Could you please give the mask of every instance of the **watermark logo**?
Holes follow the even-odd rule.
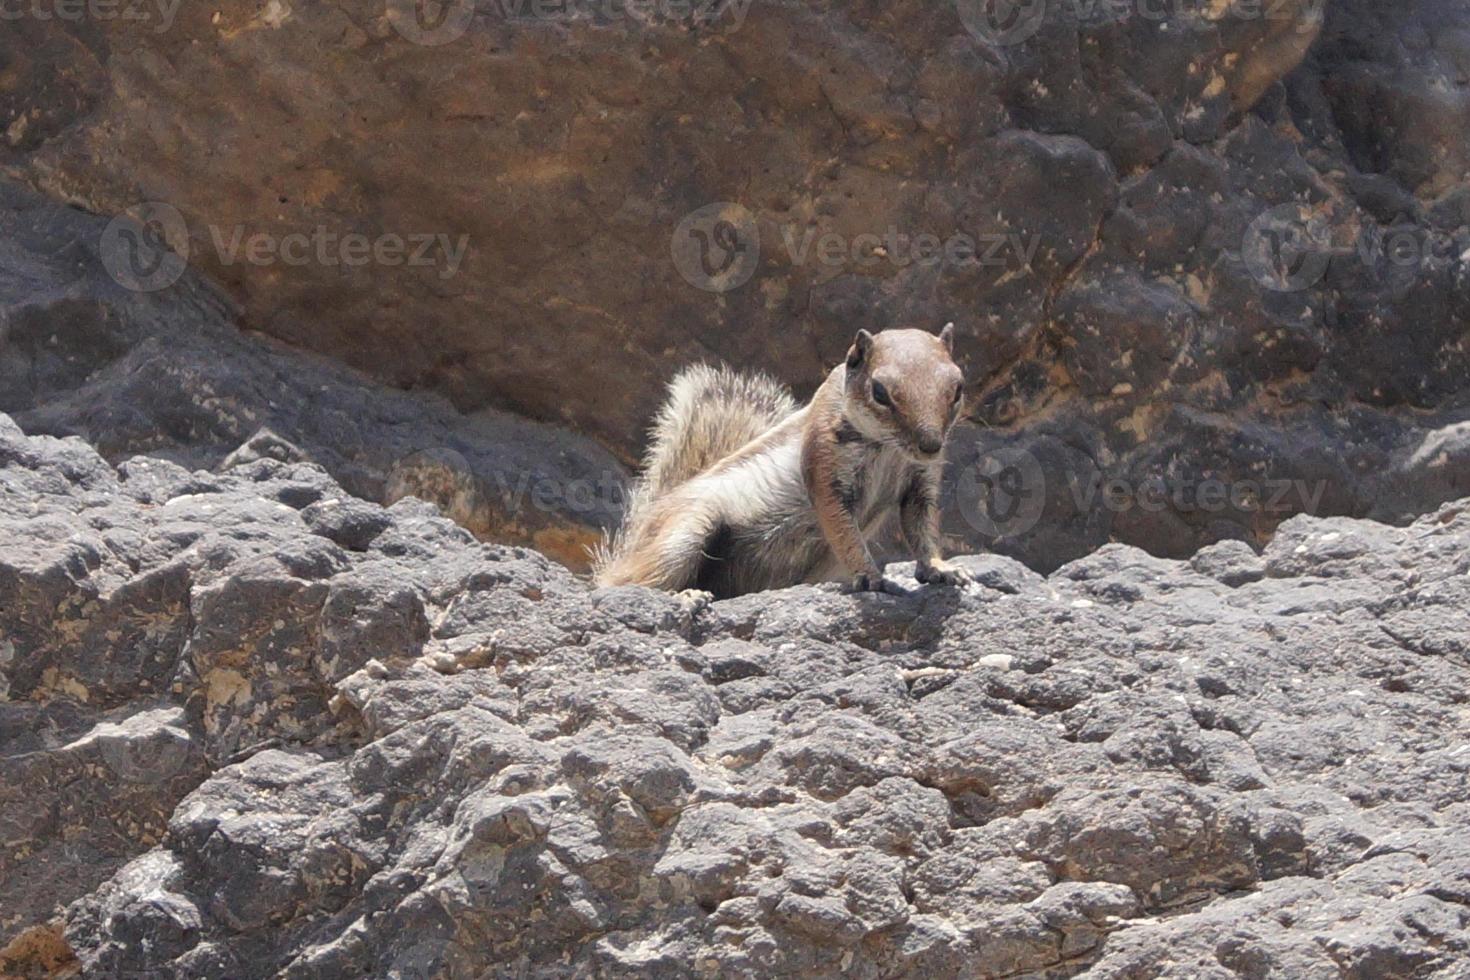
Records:
[[[1317,513],[1327,488],[1326,481],[1267,477],[1226,480],[1210,476],[1167,477],[1160,475],[1150,475],[1136,481],[1118,477],[1088,482],[1071,473],[1066,477],[1073,505],[1082,514],[1099,508],[1115,514],[1133,512],[1191,514],[1262,514],[1278,518],[1293,513]]]
[[[955,480],[955,496],[961,515],[971,527],[984,536],[995,539],[1018,536],[1030,530],[1041,518],[1046,503],[1046,481],[1041,465],[1030,451],[1014,447],[1003,447],[984,454],[974,465],[963,468]]]
[[[247,235],[242,225],[227,229],[212,225],[209,230],[218,260],[223,266],[232,266],[242,262],[257,266],[284,265],[294,267],[311,266],[356,268],[372,265],[388,267],[437,268],[440,279],[450,279],[456,275],[468,250],[470,236],[461,233],[456,239],[445,233],[400,234],[390,233],[374,236],[358,233],[340,233],[319,225],[310,232],[294,232],[283,235],[260,232]]]
[[[1271,21],[1292,23],[1298,33],[1313,33],[1320,29],[1327,0],[954,0],[957,12],[966,30],[976,39],[988,45],[1004,47],[1020,44],[1036,35],[1047,17],[1052,14],[1084,29],[1095,29],[1135,19],[1161,25],[1174,21],[1193,21],[1201,25],[1213,25],[1225,21]]]
[[[715,202],[689,213],[677,224],[671,240],[671,253],[676,270],[689,284],[706,291],[722,293],[739,287],[750,279],[758,265],[760,253],[760,235],[754,215],[744,206],[728,202]]]
[[[408,41],[423,46],[440,46],[457,40],[467,32],[475,14],[475,0],[387,0],[387,17],[393,28]]]
[[[942,234],[901,230],[892,224],[883,230],[847,234],[824,230],[812,224],[777,225],[787,261],[792,267],[815,266],[844,272],[874,270],[885,266],[900,270],[915,267],[957,267],[1029,271],[1043,241],[1039,235],[1010,232],[971,234],[953,230]],[[681,276],[697,288],[724,293],[745,284],[754,273],[760,256],[760,236],[754,215],[742,205],[719,201],[689,213],[678,223],[670,243],[673,259]]]
[[[910,266],[975,266],[997,268],[1030,268],[1041,243],[1040,236],[1012,233],[987,233],[974,235],[958,232],[943,235],[927,232],[909,234],[891,225],[881,234],[866,232],[851,236],[830,232],[819,235],[816,228],[808,227],[799,232],[795,224],[781,227],[782,239],[791,265],[800,266],[813,259],[825,268],[872,269],[884,264],[901,269]]]
[[[1328,485],[1326,481],[1271,477],[1224,479],[1206,473],[1177,475],[1150,474],[1134,477],[1092,475],[1089,479],[1076,472],[1053,473],[1058,501],[1068,500],[1074,513],[1151,514],[1167,512],[1183,515],[1264,515],[1278,519],[1297,513],[1319,513]],[[1048,480],[1038,460],[1030,451],[1017,447],[1004,447],[986,452],[954,475],[955,507],[969,526],[988,539],[1014,538],[1031,530],[1040,521],[1048,501]]]
[[[75,24],[85,21],[118,22],[130,25],[150,25],[154,34],[166,33],[173,25],[182,0],[0,0],[0,22],[25,20],[58,21]]]
[[[387,18],[399,35],[418,45],[438,46],[450,43],[465,36],[477,14],[516,24],[569,24],[580,22],[603,24],[626,21],[645,26],[680,25],[699,30],[719,29],[736,30],[742,25],[753,0],[485,0],[477,6],[474,0],[387,0]]]
[[[1040,29],[1048,11],[1048,0],[955,0],[957,12],[966,30],[979,41],[993,46],[1007,46],[1019,44],[1034,36]]]
[[[1251,277],[1264,288],[1281,293],[1309,289],[1321,281],[1333,261],[1358,264],[1358,274],[1373,282],[1401,273],[1462,265],[1470,261],[1470,232],[1462,228],[1452,232],[1425,226],[1404,214],[1386,224],[1352,221],[1333,223],[1329,216],[1310,212],[1304,205],[1290,203],[1273,207],[1255,218],[1243,234],[1241,257]]]
[[[469,235],[440,233],[404,234],[390,232],[373,236],[356,232],[340,232],[325,226],[282,234],[249,230],[243,225],[228,226],[208,225],[208,242],[213,246],[215,260],[224,268],[239,265],[304,267],[309,266],[357,268],[372,266],[436,269],[441,280],[457,275],[469,250]],[[102,232],[99,251],[103,267],[120,286],[138,292],[154,292],[175,284],[186,270],[190,256],[190,231],[180,211],[165,202],[146,202],[114,218]]]
[[[1287,203],[1272,208],[1257,216],[1247,228],[1242,243],[1242,259],[1253,278],[1263,287],[1278,292],[1298,291],[1312,287],[1325,275],[1332,256],[1330,232],[1324,220],[1312,214],[1302,205]]]
[[[164,289],[177,282],[187,267],[190,247],[188,229],[183,217],[177,209],[165,202],[144,202],[115,217],[104,229],[100,243],[100,258],[110,276],[122,287],[138,292],[152,292]]]

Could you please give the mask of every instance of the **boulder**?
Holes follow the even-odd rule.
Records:
[[[586,568],[591,548],[618,519],[626,470],[615,458],[585,438],[493,410],[463,416],[433,392],[401,392],[321,356],[290,349],[261,335],[241,333],[232,303],[211,284],[191,271],[162,293],[127,289],[108,275],[107,221],[60,206],[11,182],[0,181],[0,407],[32,432],[82,437],[115,463],[143,454],[153,461],[132,467],[140,478],[145,464],[185,479],[190,470],[227,471],[261,461],[324,467],[352,495],[386,505],[408,496],[429,500],[483,539],[534,546],[574,567]],[[373,509],[342,494],[328,500],[310,480],[287,494],[294,506],[315,505],[305,517],[318,532],[348,548],[363,549],[381,524]]]
[[[536,551],[483,543],[417,499],[382,507],[351,499],[318,464],[263,457],[214,474],[136,458],[115,467],[79,440],[29,435],[0,415],[0,894],[0,961],[7,973],[171,977],[588,975],[909,977],[1244,975],[1457,978],[1470,951],[1467,880],[1470,501],[1448,505],[1404,528],[1349,518],[1291,518],[1260,555],[1222,544],[1184,564],[1116,543],[1044,577],[1003,556],[963,557],[979,584],[921,588],[906,564],[887,569],[910,590],[899,596],[808,586],[723,601],[630,588],[599,590]]]

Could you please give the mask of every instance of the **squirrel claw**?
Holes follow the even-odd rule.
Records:
[[[853,576],[853,592],[889,592],[894,584],[884,577],[882,572],[859,572]]]
[[[902,588],[887,578],[879,571],[857,573],[852,580],[851,587],[853,592],[886,592],[892,594],[906,594]]]
[[[915,576],[920,583],[959,586],[971,584],[973,579],[969,572],[965,569],[947,562],[939,562],[921,563],[917,566]]]

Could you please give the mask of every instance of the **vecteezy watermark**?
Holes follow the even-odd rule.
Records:
[[[136,205],[112,219],[103,231],[100,242],[100,258],[109,275],[121,286],[135,292],[152,292],[172,286],[184,273],[190,253],[189,233],[184,218],[176,208],[166,202],[147,202]]]
[[[441,279],[449,279],[458,274],[469,248],[469,235],[441,233],[402,234],[391,232],[373,236],[354,232],[341,233],[320,225],[308,231],[284,233],[252,232],[242,225],[229,226],[209,225],[207,230],[218,264],[227,268],[241,263],[257,266],[389,267],[436,268]],[[148,202],[132,207],[109,222],[101,235],[99,251],[103,267],[120,286],[138,292],[151,292],[167,288],[178,281],[187,268],[191,252],[190,231],[180,211],[166,202]]]
[[[437,46],[453,42],[463,36],[468,30],[475,15],[475,0],[387,0],[386,12],[388,21],[401,36],[414,43],[425,46]]]
[[[565,480],[523,472],[514,482],[501,472],[494,475],[495,488],[502,503],[513,515],[528,505],[538,512],[557,512],[589,515],[610,510],[621,511],[626,506],[630,492],[626,481],[619,472],[603,471],[598,476]]]
[[[960,266],[1029,269],[1042,241],[1039,236],[1015,233],[937,233],[902,230],[892,225],[881,231],[846,235],[809,225],[785,224],[778,228],[790,266],[814,264],[830,269],[869,270],[885,265],[900,269],[912,266]],[[690,285],[713,292],[727,292],[748,282],[760,260],[760,233],[755,217],[744,205],[718,201],[689,213],[677,224],[671,239],[671,252],[677,270]]]
[[[957,475],[954,486],[955,499],[962,517],[974,529],[988,538],[996,539],[1016,536],[1027,532],[1040,520],[1046,505],[1046,479],[1040,464],[1031,452],[1017,447],[1003,447],[986,453],[972,465],[964,467]]]
[[[1295,513],[1316,513],[1327,488],[1327,481],[1264,477],[1227,480],[1209,476],[1176,477],[1156,475],[1135,479],[1116,477],[1087,479],[1070,471],[1063,477],[1073,512],[1085,514],[1101,510],[1116,514],[1131,512],[1192,514],[1259,514],[1281,519]],[[1004,447],[988,452],[954,474],[954,498],[960,515],[975,530],[989,539],[1016,537],[1032,529],[1042,517],[1048,501],[1046,474],[1033,453],[1018,447]]]
[[[1253,278],[1266,289],[1283,292],[1305,289],[1320,281],[1331,261],[1332,247],[1325,221],[1302,205],[1287,203],[1272,208],[1259,215],[1248,225],[1242,243],[1242,259]]]
[[[10,22],[23,20],[58,21],[76,24],[84,21],[121,22],[148,27],[153,33],[162,34],[172,27],[182,0],[0,0],[0,22]]]
[[[1305,204],[1285,203],[1262,212],[1248,225],[1242,239],[1241,258],[1252,278],[1264,288],[1278,292],[1293,292],[1311,288],[1321,281],[1335,258],[1356,260],[1367,275],[1375,275],[1380,268],[1420,268],[1434,263],[1470,262],[1470,232],[1462,231],[1453,234],[1415,224],[1406,218],[1381,226],[1372,223],[1334,226],[1328,217]]]
[[[601,24],[626,21],[644,25],[679,24],[702,30],[735,31],[742,25],[753,0],[481,0],[386,0],[387,20],[401,36],[415,44],[437,46],[453,42],[466,34],[477,16],[515,23],[571,23],[580,21]]]
[[[781,233],[788,257],[793,265],[802,265],[814,258],[818,264],[828,267],[870,269],[886,264],[899,268],[910,266],[971,265],[994,267],[1030,266],[1042,240],[1037,236],[1012,233],[981,233],[973,236],[962,232],[940,235],[928,232],[908,233],[890,225],[883,234],[865,233],[850,236],[829,232],[819,234],[816,228],[808,227],[799,231],[795,225],[782,226]]]
[[[1034,36],[1040,29],[1048,13],[1049,0],[954,0],[957,12],[964,27],[973,37],[989,45],[1004,46],[1019,44]]]
[[[707,291],[723,293],[741,286],[751,278],[759,262],[760,252],[760,234],[754,215],[742,205],[728,202],[715,202],[688,213],[677,225],[671,238],[671,254],[676,270],[691,285]]]
[[[309,233],[295,232],[282,235],[260,232],[249,234],[242,225],[227,229],[210,225],[210,236],[221,265],[232,266],[242,261],[255,266],[283,265],[297,267],[316,265],[328,267],[402,266],[424,268],[437,267],[440,279],[448,279],[457,274],[468,248],[470,236],[461,233],[456,240],[446,233],[399,234],[390,233],[374,236],[358,233],[340,233],[319,225]]]
[[[1068,474],[1068,484],[1073,503],[1079,512],[1089,512],[1097,505],[1115,514],[1131,511],[1217,514],[1229,511],[1237,513],[1258,513],[1278,517],[1299,513],[1315,513],[1327,488],[1327,482],[1285,478],[1270,478],[1227,480],[1211,477],[1167,478],[1163,476],[1150,476],[1136,481],[1120,478],[1084,482],[1075,474]]]
[[[1322,21],[1326,0],[1159,0],[954,0],[957,12],[967,31],[978,40],[992,46],[1008,46],[1022,43],[1038,33],[1050,15],[1082,26],[1110,24],[1134,18],[1159,23],[1186,18],[1211,24],[1226,21],[1292,21],[1301,32],[1315,31]]]

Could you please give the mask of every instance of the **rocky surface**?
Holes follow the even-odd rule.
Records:
[[[407,498],[386,509],[347,496],[318,465],[258,458],[209,473],[142,456],[111,466],[80,440],[29,436],[0,416],[0,965],[38,976],[48,964],[98,977],[790,976],[1460,978],[1470,954],[1470,502],[1449,505],[1403,529],[1343,518],[1289,520],[1263,553],[1226,541],[1179,563],[1113,544],[1044,578],[1004,556],[965,558],[979,584],[892,596],[807,587],[720,602],[632,589],[597,591],[537,552],[481,543],[423,503]]]
[[[461,410],[491,405],[575,428],[631,461],[664,382],[677,365],[708,356],[773,371],[809,392],[859,328],[956,320],[974,389],[949,534],[1048,570],[1114,539],[1179,558],[1222,538],[1263,543],[1280,520],[1300,510],[1401,522],[1470,492],[1467,270],[1470,266],[1470,9],[1457,0],[1281,0],[1202,3],[945,2],[826,3],[786,0],[638,4],[449,0],[438,24],[415,20],[408,0],[223,0],[210,4],[133,4],[135,15],[9,19],[0,40],[0,170],[92,212],[111,216],[146,200],[169,205],[159,232],[238,301],[245,326],[345,360],[394,384],[444,391]],[[1038,516],[1019,520],[973,476],[998,449],[1013,454],[1001,470]],[[1196,488],[1214,480],[1239,490],[1222,506],[1199,506]],[[395,247],[351,262],[346,236]],[[400,248],[413,235],[438,236],[417,263]],[[1250,491],[1261,479],[1286,481],[1287,493]]]
[[[124,289],[107,271],[104,220],[66,208],[0,180],[0,405],[31,433],[81,436],[115,462],[143,452],[196,470],[261,458],[316,462],[355,496],[387,503],[409,494],[428,499],[481,538],[533,546],[574,567],[586,567],[586,550],[618,517],[625,471],[615,459],[588,440],[492,410],[463,417],[437,395],[398,391],[333,362],[239,332],[231,303],[197,275],[186,275],[165,293]]]

